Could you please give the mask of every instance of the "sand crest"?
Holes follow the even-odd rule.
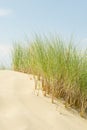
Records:
[[[34,82],[32,76],[33,75],[29,75],[17,72],[6,70],[2,71],[1,69],[0,74],[0,130],[87,130],[87,120],[84,119],[66,110],[61,103],[59,103],[57,104],[57,108],[56,110],[56,105],[51,103],[51,99],[45,97],[40,94],[38,97],[34,92]]]

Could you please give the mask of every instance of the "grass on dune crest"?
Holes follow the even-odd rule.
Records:
[[[10,68],[3,64],[0,64],[0,70],[3,70],[10,69]]]
[[[20,71],[33,74],[35,78],[35,74],[42,83],[42,90],[45,91],[45,97],[47,93],[48,94],[52,95],[52,102],[54,102],[54,97],[59,98],[63,98],[65,101],[65,105],[66,107],[70,106],[74,108],[79,110],[82,117],[85,113],[86,115],[87,107],[87,51],[84,52],[84,54],[80,54],[76,49],[71,42],[67,45],[65,43],[62,39],[58,37],[59,38],[50,39],[46,37],[44,38],[43,39],[37,36],[36,37],[33,42],[26,47],[24,47],[20,44],[15,44],[14,48],[13,49],[12,58],[14,70]]]

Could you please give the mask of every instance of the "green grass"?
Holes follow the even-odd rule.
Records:
[[[54,97],[64,99],[66,108],[67,107],[70,106],[80,111],[81,116],[83,116],[87,109],[87,51],[84,52],[84,54],[80,54],[80,52],[75,48],[71,42],[68,43],[70,44],[66,44],[62,39],[58,37],[51,39],[44,37],[43,39],[37,36],[36,37],[33,42],[25,47],[18,43],[17,42],[13,48],[12,58],[14,70],[24,72],[33,74],[35,76],[36,74],[39,80],[41,77],[42,85],[42,90],[45,91],[45,97],[48,93],[49,94],[52,96],[52,104],[54,101]]]

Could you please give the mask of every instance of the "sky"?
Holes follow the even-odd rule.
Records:
[[[65,38],[66,39],[70,38],[72,35],[76,42],[76,46],[81,47],[79,48],[83,49],[87,48],[87,0],[0,0],[0,63],[5,64],[3,63],[9,64],[11,54],[10,51],[15,40],[16,41],[21,41],[25,39],[26,37],[26,35],[29,39],[30,40],[34,34],[34,33],[45,34],[58,34]]]

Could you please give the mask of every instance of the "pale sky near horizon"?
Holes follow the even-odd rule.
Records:
[[[71,35],[73,35],[75,40],[77,41],[81,41],[77,44],[80,48],[87,48],[87,0],[4,0],[2,1],[0,0],[0,62],[2,61],[6,63],[9,59],[9,54],[11,46],[15,40],[24,40],[24,39],[26,35],[31,39],[31,38],[35,31],[35,33],[43,34],[56,33],[57,33],[63,36],[62,37],[66,38],[66,39],[71,37]]]

